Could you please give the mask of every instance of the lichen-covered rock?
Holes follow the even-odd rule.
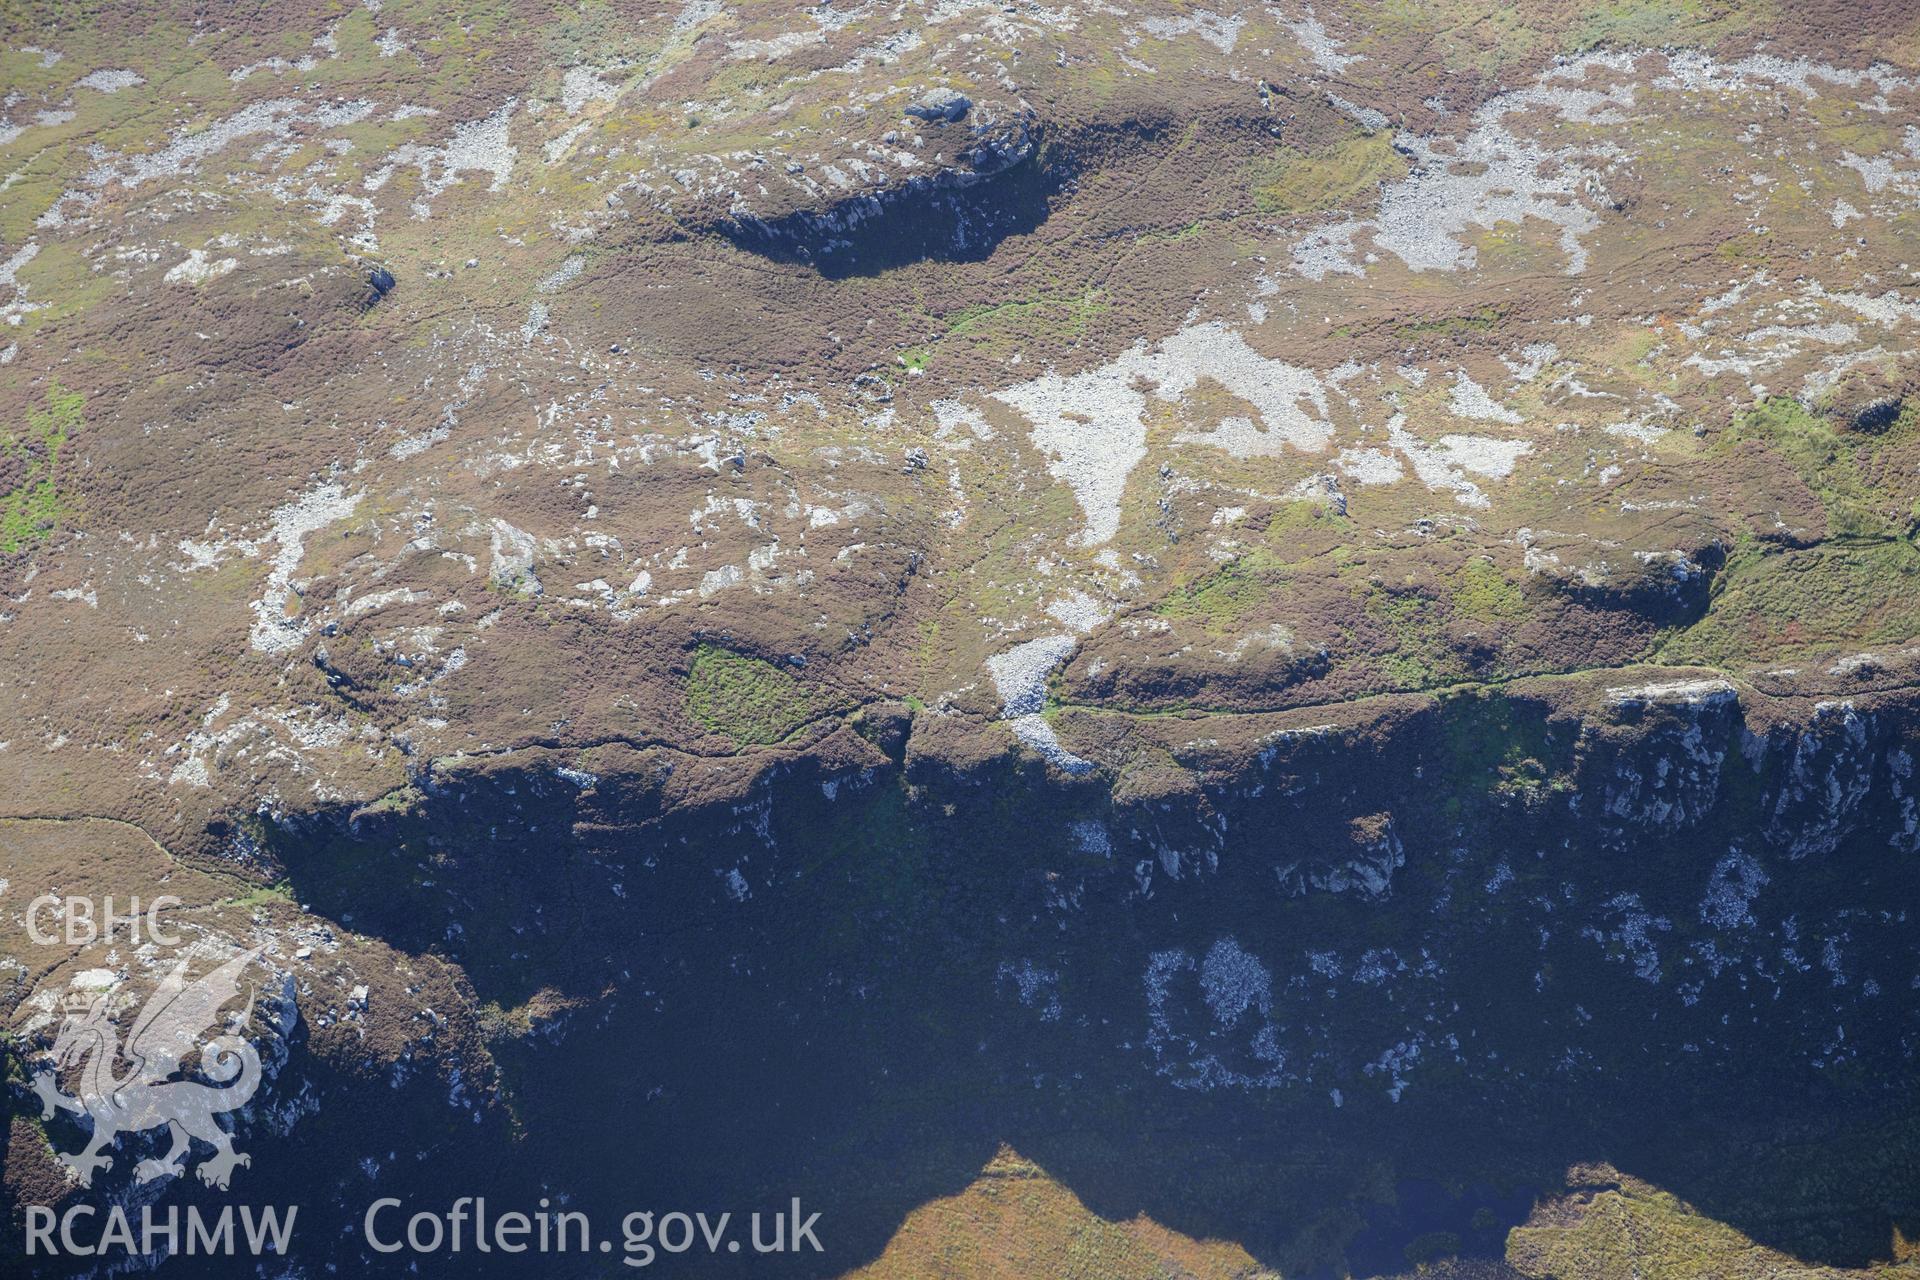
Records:
[[[1304,893],[1312,890],[1333,893],[1350,893],[1366,899],[1380,899],[1389,896],[1394,873],[1406,863],[1406,852],[1394,829],[1391,814],[1381,813],[1354,819],[1346,826],[1345,860],[1335,861],[1339,853],[1323,858],[1308,858],[1276,864],[1275,873],[1288,893]]]
[[[1588,810],[1610,825],[1624,841],[1634,832],[1676,833],[1700,825],[1718,802],[1728,756],[1735,746],[1740,719],[1738,695],[1731,686],[1710,682],[1692,688],[1683,683],[1665,688],[1615,690],[1609,695],[1617,714],[1630,717],[1631,730],[1624,734],[1594,734],[1578,775],[1579,795],[1598,800]]]
[[[1865,819],[1864,807],[1883,764],[1873,715],[1860,713],[1850,701],[1817,705],[1810,721],[1803,728],[1769,732],[1757,742],[1752,752],[1773,778],[1762,799],[1767,837],[1794,859],[1831,854]]]

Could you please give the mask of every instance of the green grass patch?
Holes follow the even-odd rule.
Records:
[[[1603,44],[1624,48],[1644,48],[1699,43],[1721,38],[1748,24],[1748,15],[1738,12],[1739,7],[1708,3],[1704,0],[1616,0],[1589,8],[1584,18],[1569,32],[1572,51],[1581,52]]]
[[[1243,616],[1270,596],[1284,579],[1276,570],[1268,553],[1257,551],[1226,564],[1173,590],[1152,608],[1161,617],[1180,620],[1197,620],[1209,634],[1225,634],[1236,629]]]
[[[1707,616],[1662,644],[1657,656],[1661,662],[1738,668],[1748,662],[1786,659],[1802,651],[1901,643],[1920,636],[1920,549],[1898,540],[1875,543],[1835,544],[1790,553],[1750,547],[1736,553],[1720,576]]]
[[[1573,759],[1564,742],[1556,743],[1550,735],[1543,715],[1499,693],[1463,692],[1446,697],[1441,706],[1442,746],[1447,782],[1441,807],[1450,818],[1459,818],[1466,810],[1466,798],[1483,794],[1531,808],[1550,797],[1573,789]]]
[[[926,343],[901,353],[900,362],[908,371],[926,371],[942,343],[955,342],[988,357],[1003,357],[1032,342],[1069,343],[1085,335],[1094,321],[1108,309],[1095,288],[1080,292],[966,307],[942,319],[946,331]]]
[[[1483,306],[1473,312],[1412,321],[1396,326],[1394,332],[1406,338],[1461,338],[1489,332],[1502,319],[1502,312],[1494,306]]]
[[[1454,579],[1454,589],[1449,601],[1455,615],[1487,622],[1516,620],[1524,616],[1526,609],[1521,590],[1487,557],[1477,557],[1463,566]]]
[[[690,717],[704,728],[751,746],[780,742],[822,711],[824,701],[789,673],[774,663],[712,645],[702,645],[695,651],[687,681],[687,700]]]
[[[1325,546],[1328,539],[1347,539],[1353,536],[1354,526],[1347,516],[1337,513],[1330,503],[1311,498],[1285,502],[1274,508],[1265,532],[1265,540],[1278,551],[1284,553],[1288,563],[1300,563],[1300,553],[1316,554],[1332,549]],[[1333,543],[1336,547],[1345,545],[1344,541]]]
[[[1253,163],[1247,175],[1255,209],[1264,214],[1283,216],[1327,211],[1349,205],[1355,198],[1387,181],[1405,177],[1409,167],[1394,149],[1387,133],[1355,135],[1320,153],[1305,153],[1286,148]]]
[[[73,517],[74,503],[71,493],[60,484],[60,465],[63,451],[75,430],[83,425],[84,397],[54,384],[48,391],[46,408],[29,410],[25,430],[0,438],[0,457],[18,469],[18,477],[0,497],[0,553],[15,554],[46,541]]]
[[[1379,653],[1380,666],[1388,681],[1396,688],[1415,689],[1430,687],[1451,671],[1452,665],[1437,627],[1438,620],[1432,601],[1417,593],[1396,593],[1375,589],[1367,595],[1364,608],[1370,617],[1387,628],[1394,640],[1393,648]]]
[[[226,900],[225,905],[248,909],[274,904],[294,905],[296,901],[291,886],[283,880],[270,885],[260,886],[242,895]]]
[[[1878,493],[1864,475],[1861,464],[1889,442],[1905,439],[1912,431],[1911,416],[1905,417],[1883,436],[1865,437],[1843,432],[1788,397],[1771,397],[1737,418],[1730,436],[1731,441],[1758,440],[1791,465],[1825,508],[1830,534],[1843,537],[1887,537],[1900,531],[1895,517],[1903,515],[1900,495]]]

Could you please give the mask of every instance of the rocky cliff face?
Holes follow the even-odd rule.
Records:
[[[1014,749],[962,763],[940,752],[936,729],[874,744],[852,733],[767,764],[742,786],[692,803],[670,798],[692,766],[622,746],[585,760],[548,753],[431,773],[403,805],[314,816],[269,830],[259,853],[307,913],[350,920],[363,945],[442,954],[472,985],[455,998],[482,1013],[486,1057],[403,1131],[425,1159],[409,1186],[465,1194],[477,1159],[495,1197],[562,1191],[601,1211],[684,1193],[744,1204],[786,1186],[832,1206],[842,1255],[807,1272],[829,1275],[878,1252],[911,1207],[964,1187],[998,1135],[1116,1221],[1140,1212],[1196,1237],[1226,1231],[1272,1266],[1313,1266],[1339,1255],[1379,1185],[1508,1186],[1552,1196],[1567,1166],[1598,1157],[1669,1189],[1752,1239],[1819,1264],[1865,1265],[1920,1212],[1881,1183],[1910,1156],[1905,1078],[1915,1049],[1911,834],[1911,699],[1898,689],[1839,700],[1774,698],[1709,676],[1648,672],[1418,700],[1310,723],[1300,715],[1155,725],[1182,785],[1123,793],[1096,776],[1063,781]],[[301,1179],[324,1177],[348,1206],[371,1189],[397,1138],[334,1116],[325,1152],[297,1132]],[[352,1108],[364,1052],[314,1034],[274,1089]],[[415,1026],[432,1062],[445,1004],[423,1018],[386,989],[322,1016]],[[290,1158],[263,1113],[250,1126],[263,1171]],[[1528,1217],[1525,1194],[1505,1199],[1501,1231]],[[363,1261],[344,1229],[333,1262]],[[1775,1148],[1786,1114],[1798,1138]]]

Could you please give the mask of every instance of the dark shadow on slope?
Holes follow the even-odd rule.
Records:
[[[1627,754],[1581,785],[1585,808],[1490,777],[1518,749],[1549,775],[1571,768],[1572,727],[1506,703],[1499,718],[1442,708],[1383,742],[1307,741],[1205,798],[1146,803],[1117,814],[1099,788],[1010,767],[975,776],[875,774],[825,790],[809,765],[791,766],[750,803],[663,821],[617,778],[587,790],[529,767],[440,787],[417,812],[283,834],[277,850],[301,900],[364,931],[448,953],[471,973],[479,998],[510,1008],[540,988],[596,998],[568,1021],[496,1044],[517,1138],[494,1147],[438,1142],[414,1153],[373,1109],[309,1155],[312,1186],[352,1192],[312,1206],[317,1260],[378,1275],[388,1261],[356,1248],[352,1216],[372,1193],[432,1205],[479,1193],[502,1205],[562,1194],[609,1230],[632,1210],[769,1212],[796,1197],[820,1219],[824,1256],[687,1258],[674,1274],[831,1278],[874,1258],[914,1208],[965,1187],[1003,1141],[1048,1171],[1105,1219],[1147,1216],[1188,1236],[1234,1240],[1286,1273],[1390,1256],[1452,1227],[1453,1204],[1392,1197],[1411,1180],[1490,1190],[1504,1219],[1525,1188],[1553,1189],[1571,1164],[1604,1159],[1757,1240],[1809,1262],[1857,1266],[1888,1255],[1893,1229],[1920,1230],[1913,1056],[1915,927],[1893,904],[1915,900],[1920,869],[1885,849],[1900,820],[1884,776],[1845,835],[1818,857],[1781,854],[1769,830],[1802,820],[1743,759],[1737,722],[1716,711],[1672,750],[1725,752],[1710,806],[1684,827],[1619,828],[1606,779],[1671,775]],[[1359,816],[1388,810],[1405,855],[1386,896],[1290,889],[1339,856]],[[534,1275],[517,1259],[423,1258],[425,1275]],[[1854,750],[1845,736],[1780,764],[1819,777]],[[1764,873],[1727,899],[1729,850],[1746,850]],[[547,1259],[538,1275],[609,1275],[598,1259]],[[370,1183],[352,1172],[370,1154],[387,1170]]]
[[[1039,227],[1070,188],[1076,170],[1071,158],[1057,149],[1033,153],[991,174],[967,174],[964,180],[913,179],[894,189],[848,198],[819,211],[801,210],[768,221],[741,214],[717,227],[735,246],[778,262],[803,264],[832,280],[873,275],[918,261],[975,262],[986,260],[1007,237],[1028,234]]]

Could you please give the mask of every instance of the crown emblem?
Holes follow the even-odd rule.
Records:
[[[98,997],[98,993],[90,993],[83,991],[70,991],[62,997],[62,1006],[69,1016],[83,1016],[89,1013]]]

